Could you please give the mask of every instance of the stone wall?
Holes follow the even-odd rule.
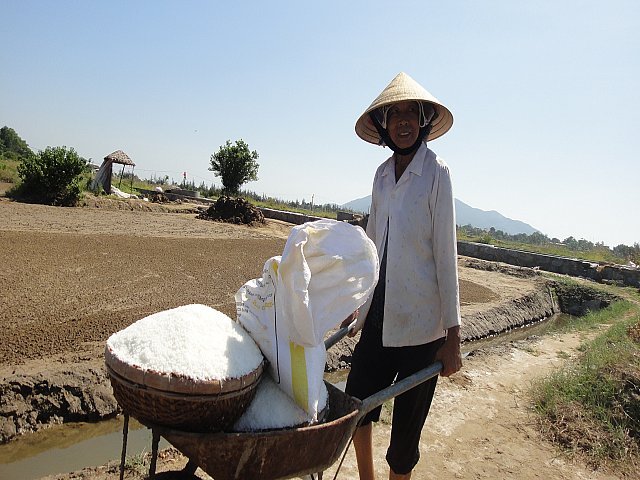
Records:
[[[618,265],[603,265],[583,260],[541,254],[507,249],[485,244],[458,241],[458,254],[490,261],[501,262],[513,265],[532,268],[538,268],[545,271],[590,279],[603,283],[613,283],[631,286],[640,287],[640,270]]]
[[[298,225],[311,221],[320,220],[324,218],[318,217],[306,215],[298,213],[277,210],[266,208],[260,208],[265,218],[275,219]]]

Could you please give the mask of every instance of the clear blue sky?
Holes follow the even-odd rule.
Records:
[[[452,131],[429,145],[451,166],[455,196],[467,204],[527,222],[549,236],[563,239],[570,235],[611,245],[640,243],[640,86],[640,3],[636,1],[430,1],[214,2],[114,1],[108,2],[3,0],[1,10],[0,124],[14,128],[34,150],[65,144],[96,163],[116,149],[123,149],[136,163],[136,171],[142,178],[166,174],[180,182],[184,170],[191,181],[221,184],[208,169],[210,156],[227,140],[243,139],[260,154],[259,181],[247,183],[246,188],[280,198],[339,204],[369,195],[374,171],[390,151],[362,142],[354,133],[355,120],[398,72],[405,71],[452,109],[455,119]]]

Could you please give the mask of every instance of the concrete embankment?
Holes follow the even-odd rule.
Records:
[[[609,283],[630,286],[640,287],[640,269],[617,265],[601,264],[573,258],[568,258],[522,251],[507,249],[491,245],[458,241],[458,254],[490,261],[501,262],[522,267],[537,268],[545,271],[590,279],[603,283]]]
[[[300,225],[307,222],[318,220],[322,219],[322,217],[311,216],[298,213],[285,211],[277,210],[266,208],[260,208],[265,218],[273,219],[282,221],[296,225]]]

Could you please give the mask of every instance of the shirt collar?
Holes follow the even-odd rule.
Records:
[[[410,163],[407,167],[407,170],[411,173],[421,176],[423,170],[424,162],[426,158],[429,151],[427,147],[426,143],[422,142],[419,147]],[[383,176],[390,175],[395,175],[393,156],[388,159],[388,160],[382,173]]]

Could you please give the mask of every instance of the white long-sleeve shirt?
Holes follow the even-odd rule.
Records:
[[[376,245],[379,257],[383,256],[384,246],[388,234],[386,284],[383,330],[383,345],[392,347],[424,344],[445,336],[445,330],[453,326],[460,325],[460,314],[457,263],[456,230],[453,193],[448,166],[422,143],[397,183],[395,179],[395,162],[392,156],[378,168],[374,177],[371,208],[366,232]],[[360,328],[364,323],[371,302],[372,294],[361,308],[356,328]]]

